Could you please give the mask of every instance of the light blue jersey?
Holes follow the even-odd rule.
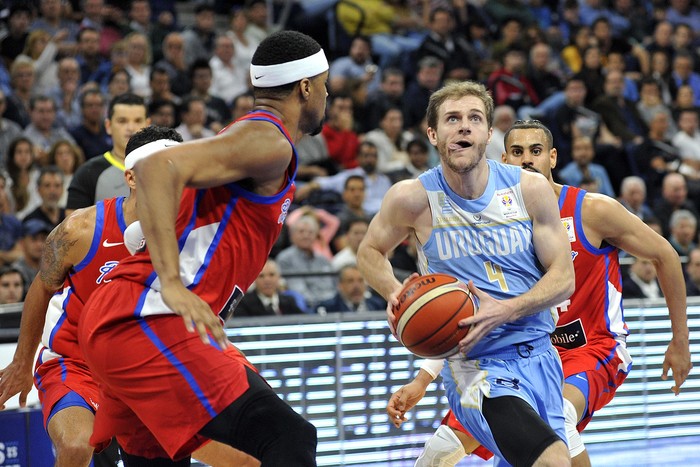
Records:
[[[534,251],[532,221],[527,211],[520,186],[521,168],[487,160],[490,172],[487,186],[482,196],[473,200],[466,200],[455,193],[446,183],[441,165],[422,174],[419,178],[426,190],[432,215],[432,233],[424,245],[418,244],[419,267],[422,273],[447,273],[465,282],[471,279],[477,287],[497,299],[506,299],[520,295],[530,290],[544,274]],[[487,356],[498,356],[502,349],[548,337],[555,328],[556,318],[549,308],[494,329],[477,344],[468,355],[469,359]]]

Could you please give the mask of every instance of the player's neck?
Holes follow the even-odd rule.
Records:
[[[555,182],[550,179],[550,184],[552,187],[557,197],[559,196],[563,188],[563,185],[555,183]]]
[[[116,159],[122,162],[124,161],[125,157],[125,153],[124,148],[118,148],[115,146],[110,149],[110,151],[111,155]]]
[[[125,200],[122,207],[123,209],[125,224],[129,225],[137,220],[136,203],[135,195],[132,189],[129,196]]]

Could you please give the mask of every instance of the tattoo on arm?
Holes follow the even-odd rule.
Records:
[[[59,226],[48,236],[41,259],[40,278],[44,283],[57,289],[61,287],[67,276],[71,266],[65,264],[65,259],[68,253],[78,240],[70,238],[68,232],[63,224],[59,224]]]

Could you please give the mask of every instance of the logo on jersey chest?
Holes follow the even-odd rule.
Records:
[[[501,213],[506,219],[511,219],[515,218],[522,217],[522,213],[517,202],[515,201],[515,197],[512,189],[504,189],[506,190],[497,191],[496,196]]]
[[[572,243],[576,242],[576,235],[573,217],[566,217],[560,219],[567,233],[568,238],[571,244]],[[574,258],[572,255],[572,259]]]
[[[552,344],[558,347],[566,349],[573,349],[583,346],[588,342],[580,318],[565,325],[557,326],[555,330],[551,335],[551,340]]]
[[[107,261],[106,263],[102,265],[99,269],[100,274],[96,280],[97,285],[98,284],[102,283],[105,276],[107,274],[118,264],[118,261]],[[110,282],[110,280],[106,280],[105,283]]]

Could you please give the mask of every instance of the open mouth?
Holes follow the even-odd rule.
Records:
[[[450,149],[455,150],[466,149],[471,147],[472,143],[466,140],[461,140],[450,144]]]

